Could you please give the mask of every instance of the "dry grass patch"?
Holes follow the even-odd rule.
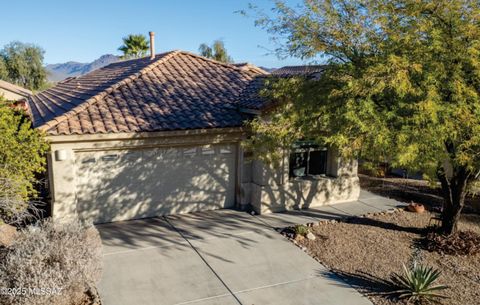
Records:
[[[306,239],[299,241],[299,245],[307,248],[308,253],[340,275],[348,282],[363,293],[367,295],[375,305],[400,304],[406,304],[406,300],[399,300],[380,293],[393,289],[384,281],[390,279],[393,272],[402,273],[402,264],[407,264],[411,259],[413,255],[420,259],[423,264],[440,269],[442,273],[437,284],[445,284],[451,288],[441,292],[449,299],[439,300],[443,304],[480,304],[480,255],[462,256],[455,256],[430,252],[421,246],[419,242],[426,233],[425,228],[429,223],[434,214],[428,212],[421,214],[399,211],[394,213],[357,218],[344,222],[325,222],[311,229],[317,238],[313,241]],[[463,231],[469,231],[480,234],[480,215],[463,215],[459,227]]]
[[[16,295],[11,293],[0,296],[0,304],[11,305],[92,305],[98,302],[96,297],[95,286],[100,280],[102,268],[102,247],[100,235],[94,226],[75,220],[68,222],[57,222],[47,219],[34,226],[29,226],[18,232],[18,236],[9,248],[0,249],[0,287],[25,289],[25,292]]]

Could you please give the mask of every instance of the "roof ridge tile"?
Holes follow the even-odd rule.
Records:
[[[245,70],[240,67],[236,66],[235,63],[226,63],[209,58],[190,52],[182,50],[176,50],[173,52],[177,52],[182,54],[187,55],[204,60],[210,62],[232,69],[243,72],[247,72]],[[269,74],[268,72],[260,68],[255,66],[260,74]]]

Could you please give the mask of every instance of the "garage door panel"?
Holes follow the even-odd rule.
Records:
[[[231,207],[234,205],[235,181],[235,161],[234,146],[216,146],[213,154],[203,154],[203,147],[168,148],[141,150],[97,152],[82,152],[76,154],[76,178],[77,211],[82,218],[90,219],[96,222],[104,222],[172,214]]]

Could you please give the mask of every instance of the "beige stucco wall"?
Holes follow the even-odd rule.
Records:
[[[197,189],[198,195],[186,197],[180,193],[174,198],[166,197],[166,205],[175,204],[175,200],[182,201],[194,200],[199,203],[209,185],[217,185],[211,182],[212,177],[218,176],[216,180],[233,181],[234,207],[244,210],[250,204],[257,213],[264,213],[312,207],[344,201],[352,201],[358,199],[360,189],[357,174],[357,161],[345,161],[338,157],[334,150],[329,150],[327,168],[328,176],[314,179],[290,179],[288,175],[288,153],[285,152],[282,165],[276,168],[246,157],[240,144],[245,136],[244,130],[237,128],[223,129],[135,134],[118,134],[50,137],[51,152],[48,158],[49,176],[52,198],[52,217],[57,218],[67,218],[79,213],[88,218],[88,210],[78,208],[79,201],[86,205],[107,204],[113,216],[111,220],[122,220],[134,218],[154,216],[165,211],[160,208],[150,208],[148,200],[136,205],[136,192],[145,192],[145,188],[134,181],[127,183],[122,180],[117,184],[109,182],[105,184],[100,180],[111,175],[116,175],[122,179],[131,179],[128,174],[137,173],[134,179],[138,180],[143,171],[150,170],[144,165],[140,166],[140,170],[132,164],[127,164],[121,168],[117,166],[114,172],[105,165],[102,170],[86,175],[84,170],[79,172],[80,161],[89,156],[99,156],[121,151],[120,155],[136,155],[128,152],[147,151],[152,148],[165,149],[185,149],[191,147],[221,146],[226,145],[233,148],[234,156],[226,158],[222,161],[212,159],[212,163],[206,163],[198,173],[191,172],[196,178],[187,181],[178,178],[189,174],[188,165],[181,168],[180,172],[172,171],[166,175],[172,179],[168,190],[174,189],[176,183],[192,189],[192,195]],[[125,190],[127,184],[129,193],[124,196],[128,200],[123,202],[117,197],[106,197],[105,190],[97,192],[102,187],[115,189],[121,187]],[[94,187],[87,188],[82,191],[82,186],[90,179],[100,179]],[[211,205],[198,205],[198,210],[231,206]],[[182,207],[171,210],[176,213],[191,212],[191,207],[184,209]],[[158,170],[169,167],[168,163],[159,163]],[[58,160],[58,153],[65,155],[65,160]],[[132,204],[125,208],[125,204],[129,199]],[[192,159],[192,166],[198,162]],[[211,192],[218,191],[212,186]],[[89,198],[88,193],[96,193]],[[144,213],[134,212],[143,209]],[[177,162],[186,162],[182,158]],[[121,169],[122,174],[115,173]]]
[[[284,153],[283,161],[279,167],[274,167],[270,165],[266,165],[260,161],[253,161],[251,164],[251,179],[250,184],[243,182],[243,187],[250,189],[244,193],[249,193],[251,197],[250,201],[255,211],[260,214],[265,213],[282,211],[296,209],[301,209],[318,207],[327,204],[331,204],[348,201],[353,201],[358,199],[360,192],[359,180],[357,174],[357,162],[354,160],[347,161],[340,158],[334,149],[330,149],[328,153],[327,168],[327,176],[314,178],[289,178],[288,152]]]
[[[240,159],[238,154],[243,132],[239,129],[223,129],[216,130],[181,132],[166,132],[142,134],[94,135],[86,136],[62,136],[50,137],[51,152],[48,158],[49,176],[52,198],[52,216],[58,219],[67,218],[78,214],[88,220],[89,211],[93,211],[90,216],[95,221],[112,221],[155,216],[159,214],[166,214],[170,211],[179,213],[233,206],[240,203],[240,178],[241,169],[237,172]],[[120,155],[118,163],[133,157],[137,160],[152,151],[159,152],[164,156],[172,153],[176,154],[192,148],[198,152],[195,157],[173,157],[168,160],[164,158],[156,162],[132,164],[135,160],[98,168],[95,173],[82,168],[84,160],[93,155],[98,160],[103,155],[116,154]],[[142,182],[142,178],[149,175],[157,175],[165,188],[155,192],[156,185],[151,185],[156,179],[149,179],[148,183]],[[111,217],[97,216],[94,205],[104,205]],[[217,153],[211,157],[202,154],[202,148],[215,147]],[[162,201],[163,206],[153,201],[159,197]],[[230,152],[219,150],[223,147],[231,148]],[[141,197],[143,201],[137,200],[138,194],[149,195]],[[224,198],[220,192],[226,193],[225,188],[228,192],[228,196]],[[64,156],[65,160],[59,160],[59,154]],[[175,194],[172,199],[166,193]],[[176,199],[179,206],[174,206]],[[169,167],[173,172],[167,173]]]
[[[17,101],[25,98],[25,96],[12,92],[11,91],[0,88],[0,96],[4,96],[2,97],[6,99],[6,100],[13,101]]]

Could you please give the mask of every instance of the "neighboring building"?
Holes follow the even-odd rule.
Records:
[[[325,69],[327,67],[324,65],[306,65],[302,66],[286,66],[275,70],[270,73],[273,75],[279,77],[297,77],[301,76],[306,77],[309,79],[317,79]]]
[[[0,80],[0,96],[2,96],[6,99],[10,101],[18,101],[26,98],[32,95],[32,92],[19,86],[10,83],[2,80]]]
[[[172,51],[152,57],[114,63],[83,76],[67,80],[30,98],[28,104],[34,126],[47,133],[51,148],[48,163],[49,179],[52,197],[52,213],[55,218],[66,217],[77,214],[96,223],[223,208],[253,209],[259,213],[318,206],[328,203],[358,199],[359,191],[356,162],[342,162],[334,151],[303,142],[291,152],[286,152],[282,168],[272,168],[259,161],[250,161],[240,144],[248,135],[243,126],[245,121],[263,110],[267,104],[257,94],[268,73],[254,66],[225,64],[182,51]]]

